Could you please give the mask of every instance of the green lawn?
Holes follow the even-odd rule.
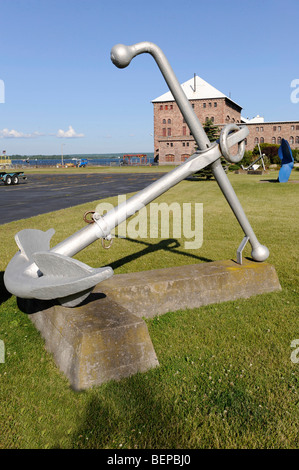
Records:
[[[112,449],[247,448],[298,448],[299,410],[298,388],[299,364],[291,362],[291,341],[299,338],[298,303],[299,259],[298,228],[299,184],[259,183],[263,179],[277,179],[277,172],[265,176],[229,174],[230,179],[260,242],[268,246],[270,253],[269,262],[275,266],[283,291],[196,309],[169,313],[146,321],[161,367],[117,382],[111,382],[80,393],[71,390],[66,379],[57,368],[51,355],[45,351],[43,340],[27,316],[18,310],[16,299],[5,291],[2,282],[0,313],[0,337],[6,348],[5,363],[0,363],[0,448],[108,448]],[[243,234],[215,181],[206,181],[184,181],[159,198],[159,202],[202,202],[204,212],[204,242],[199,250],[185,250],[183,238],[170,245],[158,239],[129,240],[116,238],[110,250],[103,250],[98,241],[76,256],[92,266],[112,265],[116,273],[121,273],[234,258]],[[82,213],[97,206],[96,202],[0,226],[1,274],[16,251],[13,235],[23,228],[55,228],[54,245],[83,226]],[[293,171],[292,180],[299,179],[299,174]],[[243,256],[251,256],[248,245]]]
[[[71,167],[67,168],[45,167],[35,167],[31,166],[27,168],[20,168],[19,171],[24,171],[25,174],[72,174],[103,173],[154,173],[167,172],[176,167],[173,165],[147,166],[88,166],[84,168]]]

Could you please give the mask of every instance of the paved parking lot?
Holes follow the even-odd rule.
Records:
[[[137,191],[142,189],[163,175],[160,173],[150,174],[81,174],[69,175],[65,174],[61,175],[27,175],[27,181],[21,181],[20,184],[13,186],[7,186],[0,182],[1,206],[1,214],[0,225],[13,221],[85,203],[110,197]]]

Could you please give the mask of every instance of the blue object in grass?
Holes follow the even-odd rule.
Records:
[[[278,180],[279,182],[284,183],[288,182],[291,172],[294,166],[294,160],[290,146],[287,140],[283,139],[282,140],[281,145],[278,150],[278,155],[281,161],[281,167],[279,173]]]

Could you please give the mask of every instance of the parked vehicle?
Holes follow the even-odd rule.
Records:
[[[86,167],[88,163],[88,160],[86,159],[79,159],[77,162],[76,166],[79,167]]]
[[[14,185],[19,184],[20,179],[26,180],[27,178],[22,171],[16,172],[8,172],[0,171],[0,180],[4,182],[6,186],[7,185]]]

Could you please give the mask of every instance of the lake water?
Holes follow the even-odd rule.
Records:
[[[154,157],[153,153],[147,153],[146,156],[141,159],[134,156],[123,158],[126,154],[122,154],[84,155],[66,155],[62,157],[60,156],[55,156],[47,158],[46,156],[36,157],[24,157],[15,159],[11,157],[13,166],[19,166],[24,168],[50,166],[56,167],[56,165],[61,164],[65,165],[69,163],[76,163],[76,159],[87,159],[90,166],[119,166],[123,164],[139,165],[141,160],[141,165],[148,165],[154,163]]]

